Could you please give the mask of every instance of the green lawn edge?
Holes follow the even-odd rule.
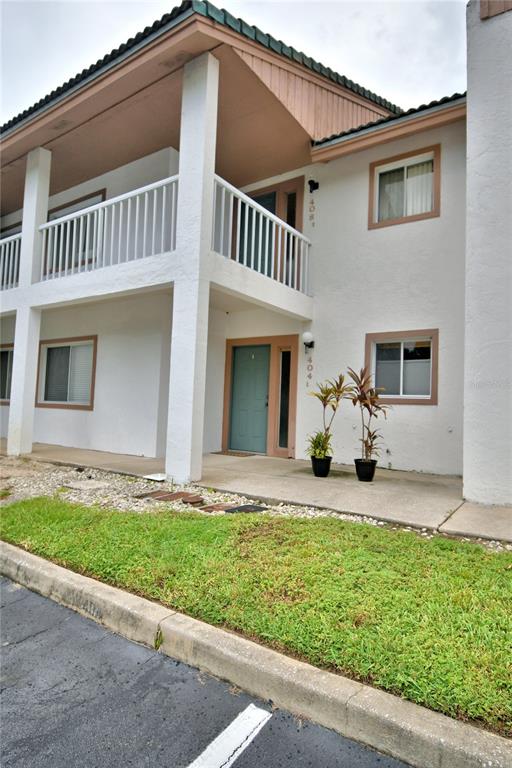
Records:
[[[45,497],[3,505],[0,516],[0,538],[73,570],[143,596],[211,624],[223,627],[318,666],[372,685],[449,716],[471,722],[504,735],[512,735],[512,552],[492,553],[478,545],[437,536],[429,540],[411,532],[325,518],[306,519],[252,515],[208,516],[169,510],[144,514],[73,505],[62,499]]]

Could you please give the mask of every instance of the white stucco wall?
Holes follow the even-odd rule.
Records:
[[[468,6],[468,117],[467,126],[466,321],[464,450],[464,496],[470,500],[501,504],[512,504],[512,56],[512,11],[480,21],[478,3],[473,0]]]
[[[71,307],[43,312],[41,328],[42,340],[97,334],[98,338],[94,410],[89,411],[35,408],[34,441],[38,442],[138,455],[154,456],[163,454],[163,439],[158,426],[166,422],[167,408],[167,390],[172,302],[170,292],[143,294],[129,298],[76,305]]]
[[[383,426],[384,442],[380,464],[397,468],[442,473],[462,472],[462,423],[464,304],[465,128],[462,122],[334,161],[293,171],[277,180],[300,175],[318,180],[321,187],[312,195],[305,193],[304,232],[312,241],[313,319],[311,323],[255,306],[227,313],[213,305],[209,321],[204,430],[204,452],[220,450],[226,338],[299,333],[310,328],[315,336],[312,381],[306,378],[306,358],[302,344],[299,348],[296,455],[304,458],[307,435],[320,426],[320,406],[307,393],[316,382],[351,367],[363,366],[365,333],[440,328],[439,406],[395,406]],[[42,338],[99,333],[95,410],[87,412],[36,409],[35,441],[133,454],[163,455],[165,441],[171,312],[170,295],[155,293],[43,311]],[[441,217],[368,231],[369,163],[437,143],[441,144]],[[170,174],[175,155],[155,156],[131,164],[133,176],[116,170],[118,187],[106,184],[109,197]],[[352,406],[345,402],[334,428],[335,459],[350,463],[359,453],[359,418]],[[66,192],[67,200],[106,185],[97,179]],[[222,280],[215,269],[211,279],[223,286],[229,276],[227,271]],[[314,213],[310,212],[310,200],[314,200]],[[138,288],[132,280],[130,290]]]
[[[463,386],[465,177],[465,125],[461,122],[324,164],[298,170],[286,177],[303,174],[320,182],[320,188],[312,195],[305,193],[304,233],[312,240],[312,275],[314,299],[314,318],[310,328],[315,338],[315,347],[311,354],[313,369],[313,383],[335,375],[349,366],[357,369],[364,364],[365,333],[439,328],[439,404],[435,406],[395,405],[381,428],[384,436],[380,464],[394,468],[448,474],[462,472],[462,408]],[[368,231],[368,191],[370,162],[441,143],[441,217]],[[350,462],[359,454],[359,417],[350,403],[344,403],[333,428],[336,460]],[[297,436],[297,456],[302,456],[307,434],[320,427],[321,410],[317,402],[307,396],[305,369],[299,376]],[[309,217],[310,200],[314,200],[314,228]]]

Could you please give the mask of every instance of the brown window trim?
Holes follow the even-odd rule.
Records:
[[[48,210],[48,216],[52,214],[56,213],[60,210],[64,209],[77,204],[94,197],[101,196],[101,202],[104,202],[106,198],[106,188],[102,188],[102,189],[92,192],[75,199],[66,202],[52,208]],[[79,214],[79,211],[75,212]]]
[[[374,373],[372,365],[374,343],[389,341],[422,340],[427,338],[431,340],[431,393],[430,397],[389,396],[381,395],[382,399],[388,404],[395,405],[438,405],[438,370],[439,348],[439,329],[423,329],[419,330],[373,333],[366,334],[365,345],[365,365],[373,377]]]
[[[35,407],[42,408],[92,411],[94,408],[95,384],[97,351],[97,335],[90,335],[88,336],[73,337],[41,340],[39,346],[39,351],[37,375]],[[59,403],[39,401],[40,387],[41,356],[43,347],[49,345],[56,346],[69,344],[84,341],[93,341],[93,355],[91,377],[91,385],[90,400],[89,404]]]
[[[3,343],[1,344],[0,345],[0,350],[9,349],[13,349],[15,344],[11,343]],[[3,405],[10,405],[10,398],[8,399],[0,399],[0,406]]]
[[[441,165],[441,145],[438,144],[422,148],[394,156],[381,159],[370,164],[369,169],[369,190],[368,229],[377,229],[404,223],[439,217],[440,213]],[[423,155],[430,152],[433,153],[434,178],[433,181],[433,208],[430,212],[401,217],[380,222],[376,221],[375,200],[375,170],[381,166],[407,159],[411,157]]]
[[[225,453],[229,448],[230,416],[232,380],[233,353],[234,347],[258,345],[270,345],[269,392],[267,440],[266,455],[287,458],[295,458],[297,395],[298,369],[298,335],[293,335],[240,338],[226,340],[222,440],[222,449]],[[279,447],[279,431],[278,427],[279,411],[280,354],[286,350],[291,350],[289,408],[288,448]]]

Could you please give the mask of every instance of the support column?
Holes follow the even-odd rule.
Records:
[[[23,305],[18,307],[16,314],[7,447],[8,455],[18,455],[32,452],[34,414],[40,335],[41,311]],[[41,259],[41,236],[38,227],[47,220],[51,162],[51,152],[39,146],[27,154],[24,191],[19,284],[20,288],[27,288],[39,278]]]
[[[189,63],[184,67],[180,137],[179,188],[177,218],[177,241],[176,258],[180,261],[181,277],[174,282],[168,418],[166,450],[166,474],[178,482],[201,479],[202,466],[210,276],[209,259],[213,221],[213,180],[215,169],[219,65],[217,60],[207,52]]]
[[[511,257],[512,225],[510,214],[512,207],[512,102],[510,98],[510,83],[512,79],[512,60],[510,56],[510,41],[512,37],[512,10],[481,21],[478,2],[468,4],[468,65],[466,263],[465,300],[466,304],[464,393],[464,443],[463,474],[464,496],[471,501],[490,504],[512,504],[512,261]]]
[[[23,207],[22,231],[20,258],[20,272],[19,283],[20,287],[25,287],[30,285],[39,278],[41,259],[41,235],[38,227],[47,220],[51,162],[51,152],[39,146],[27,154]]]
[[[41,311],[26,307],[22,307],[17,310],[16,319],[14,344],[8,431],[7,450],[8,455],[16,456],[32,452],[34,411],[40,332]]]

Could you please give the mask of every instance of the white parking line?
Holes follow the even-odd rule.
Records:
[[[229,768],[246,748],[272,716],[272,714],[251,704],[244,711],[240,713],[226,729],[219,734],[216,738],[188,768]]]

